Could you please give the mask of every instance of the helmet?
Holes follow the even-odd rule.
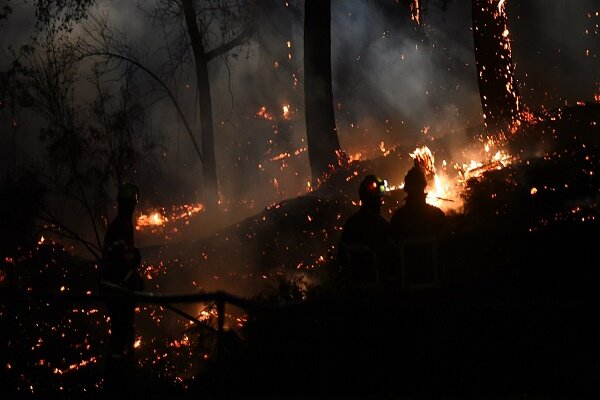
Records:
[[[139,191],[137,186],[133,184],[129,183],[122,183],[119,187],[117,197],[117,201],[130,201],[137,204],[139,195]]]
[[[363,180],[360,185],[359,190],[359,196],[361,200],[371,199],[384,196],[386,192],[387,182],[378,177],[374,175],[367,175]]]
[[[408,172],[405,177],[404,184],[404,190],[408,192],[424,192],[427,185],[426,177],[424,172],[421,168],[413,167]]]

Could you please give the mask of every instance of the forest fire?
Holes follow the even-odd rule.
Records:
[[[136,219],[135,229],[138,231],[155,233],[159,232],[168,233],[177,233],[181,226],[189,224],[191,218],[204,211],[204,207],[202,203],[189,203],[191,204],[173,205],[169,208],[164,208],[152,210],[148,212],[142,212]]]
[[[511,164],[515,159],[503,149],[499,141],[495,139],[488,139],[480,152],[479,162],[473,159],[461,163],[453,161],[443,160],[440,168],[436,168],[434,155],[428,146],[418,147],[408,155],[413,159],[414,164],[425,171],[428,184],[426,190],[428,194],[427,202],[446,211],[462,212],[464,192],[468,181],[473,178],[477,178],[490,171],[499,170]],[[402,184],[390,186],[389,191],[402,189]],[[493,153],[493,148],[501,148]],[[447,168],[451,165],[452,169]]]
[[[162,215],[158,212],[155,212],[149,215],[143,213],[137,218],[136,223],[136,229],[139,230],[143,229],[144,227],[153,226],[163,226],[168,220]]]
[[[351,329],[338,329],[328,317],[349,311],[349,325],[364,324],[366,333],[379,329],[372,342],[421,340],[414,358],[388,357],[412,370],[441,371],[445,365],[458,365],[454,354],[433,367],[416,364],[432,361],[443,346],[431,346],[431,337],[462,354],[481,352],[464,321],[484,321],[477,333],[493,332],[480,343],[496,343],[496,334],[533,318],[538,324],[513,353],[543,352],[555,338],[542,337],[550,318],[531,293],[539,289],[541,303],[564,290],[563,275],[599,264],[595,244],[600,213],[600,98],[598,77],[586,77],[589,88],[560,87],[553,77],[557,64],[515,71],[513,56],[521,63],[537,53],[571,60],[547,41],[536,51],[517,49],[537,38],[524,36],[544,1],[474,0],[470,2],[349,2],[307,1],[305,10],[290,2],[257,3],[262,21],[246,27],[237,24],[254,16],[233,9],[193,10],[201,3],[185,0],[186,17],[197,24],[178,21],[175,41],[172,26],[161,30],[165,41],[149,66],[130,49],[101,27],[97,33],[115,48],[93,48],[94,69],[67,57],[49,35],[47,48],[36,42],[28,69],[0,73],[0,123],[8,129],[1,147],[9,177],[2,185],[3,232],[0,272],[2,339],[0,345],[1,384],[7,383],[15,396],[93,393],[106,389],[103,371],[114,324],[106,306],[118,296],[103,290],[100,278],[106,255],[103,237],[113,212],[113,184],[129,178],[139,186],[140,202],[132,218],[143,289],[131,289],[126,300],[135,302],[135,365],[151,392],[157,384],[176,390],[215,388],[226,395],[227,373],[250,377],[244,384],[303,387],[309,374],[324,385],[342,356],[349,355],[349,369],[358,364],[360,337],[337,354],[332,349]],[[391,280],[373,296],[359,295],[358,306],[333,305],[347,284],[339,257],[342,226],[362,206],[356,192],[362,177],[373,173],[386,180],[381,215],[387,220],[405,202],[402,179],[413,165],[425,170],[427,202],[444,210],[448,228],[432,241],[443,273],[436,288],[404,290],[404,282]],[[361,306],[383,294],[402,301],[389,323],[369,323],[373,309]],[[394,278],[405,273],[403,242],[388,234]],[[42,137],[38,151],[46,157],[42,168],[30,161],[24,138]],[[493,313],[504,300],[511,305],[486,320],[485,292],[492,292]],[[598,281],[573,273],[573,294]],[[563,324],[555,337],[581,339],[569,324]],[[598,62],[594,46],[577,49],[589,64]],[[594,26],[584,33],[598,35],[598,11],[585,14]],[[77,74],[87,78],[59,90],[46,90],[57,82],[75,82]],[[508,29],[512,3],[522,7],[522,13]],[[560,350],[570,355],[586,346],[571,343]],[[297,373],[265,380],[272,369]],[[185,129],[194,146],[180,145],[180,131]],[[422,323],[422,331],[394,332],[399,321],[407,331]],[[565,319],[585,321],[588,309]],[[38,116],[34,127],[27,127],[27,113]],[[35,179],[12,179],[30,169]],[[466,356],[463,371],[448,373],[449,381],[469,368]],[[0,31],[11,15],[0,13]],[[377,354],[387,354],[385,344],[377,343]],[[570,378],[576,369],[568,362],[564,366]],[[44,82],[51,71],[58,71],[57,79]],[[193,42],[204,33],[205,48]],[[597,372],[591,362],[578,369]],[[550,27],[543,27],[540,37],[550,37]]]

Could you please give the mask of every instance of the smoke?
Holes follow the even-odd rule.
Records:
[[[371,2],[350,1],[340,4],[333,18],[333,38],[335,80],[334,95],[342,105],[337,117],[342,144],[348,152],[360,152],[367,156],[377,156],[378,145],[383,141],[387,148],[400,145],[412,148],[426,144],[439,153],[458,152],[471,130],[478,129],[482,121],[474,61],[469,3],[454,1],[446,12],[432,6],[425,16],[425,25],[420,26],[410,19],[406,3],[383,8]]]
[[[273,8],[261,23],[258,31],[248,44],[210,62],[217,163],[222,205],[229,212],[201,214],[181,229],[186,231],[165,246],[146,246],[153,241],[137,235],[145,266],[165,264],[147,285],[150,291],[163,292],[226,291],[248,297],[262,288],[266,255],[281,257],[267,266],[274,271],[293,268],[286,252],[294,252],[299,245],[320,247],[325,240],[313,232],[331,232],[332,223],[326,227],[321,216],[310,217],[323,225],[297,240],[307,216],[302,213],[294,224],[289,214],[280,214],[278,221],[248,221],[241,230],[234,224],[263,210],[266,206],[306,193],[310,172],[307,158],[303,88],[303,9],[287,7],[284,1],[271,1]],[[473,50],[469,1],[453,1],[446,12],[431,5],[421,27],[409,18],[407,3],[348,0],[332,1],[332,51],[333,87],[337,128],[343,150],[350,154],[361,153],[363,159],[382,156],[381,143],[388,149],[397,145],[411,150],[423,144],[430,146],[438,163],[443,159],[460,162],[468,160],[472,138],[483,130]],[[507,0],[516,72],[523,98],[530,108],[553,107],[569,102],[592,99],[599,91],[597,57],[600,53],[593,0],[568,1]],[[147,90],[151,79],[139,73],[140,97],[148,102],[148,129],[164,140],[161,158],[137,170],[136,178],[141,190],[140,209],[200,201],[202,166],[172,103]],[[124,32],[130,44],[145,54],[143,60],[155,72],[167,61],[162,35],[131,2],[104,2],[101,8],[113,26]],[[22,116],[15,149],[11,146],[12,129],[7,129],[8,111],[0,108],[0,154],[3,177],[16,150],[18,164],[27,164],[41,154],[37,139],[40,121]],[[197,138],[201,128],[196,105],[195,78],[182,72],[173,88]],[[23,7],[1,28],[0,44],[4,50],[9,43],[15,46],[29,38],[32,15]],[[92,94],[83,86],[78,94],[84,102]],[[140,327],[146,336],[156,327],[152,324]],[[166,332],[174,332],[170,319],[163,327]],[[221,230],[220,236],[209,235]]]
[[[600,75],[600,46],[598,25],[600,21],[598,2],[591,0],[583,0],[575,2],[568,2],[564,0],[550,2],[541,0],[517,1],[508,1],[509,26],[513,43],[513,59],[516,64],[516,73],[520,88],[520,93],[526,105],[535,110],[544,107],[548,109],[566,104],[573,104],[578,101],[591,101],[600,91],[599,83]]]
[[[381,147],[404,146],[410,149],[426,143],[433,150],[438,161],[442,159],[461,161],[470,140],[483,130],[474,59],[469,2],[455,1],[444,11],[431,2],[421,27],[411,20],[407,2],[385,3],[372,1],[347,0],[332,2],[332,65],[337,128],[343,150],[350,154],[361,153],[363,159],[381,156]],[[217,162],[222,205],[229,210],[228,216],[204,224],[216,229],[261,211],[265,206],[306,193],[310,175],[305,138],[303,84],[303,5],[271,0],[257,31],[250,42],[210,62]],[[596,89],[598,44],[595,12],[592,0],[576,2],[512,1],[507,2],[517,75],[525,103],[534,108],[593,98]],[[139,72],[140,97],[148,101],[148,129],[163,139],[164,150],[161,158],[139,169],[136,178],[142,190],[142,206],[157,206],[198,201],[202,196],[201,163],[171,102],[143,89],[151,80]],[[161,30],[151,24],[133,2],[102,2],[99,9],[143,56],[142,60],[155,72],[168,60]],[[180,73],[173,88],[198,140],[200,130],[194,74]],[[17,45],[29,37],[30,31],[23,28],[32,17],[27,7],[15,11],[3,28],[2,47]],[[28,163],[27,154],[36,154],[37,134],[35,124],[25,121],[17,142],[18,162]],[[2,109],[2,159],[10,160],[10,135],[5,126],[7,111]],[[269,118],[257,114],[264,106]],[[289,115],[284,115],[284,106],[289,108]],[[10,168],[6,160],[1,168]]]

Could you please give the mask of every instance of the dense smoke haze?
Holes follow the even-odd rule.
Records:
[[[483,133],[483,122],[477,87],[469,1],[438,2],[425,2],[420,25],[411,19],[410,2],[392,2],[348,0],[332,2],[332,56],[333,86],[337,128],[343,150],[350,155],[360,154],[362,159],[380,156],[383,149],[401,145],[412,148],[426,143],[439,158],[459,161],[464,156],[461,152],[472,138]],[[303,6],[298,2],[272,2],[273,6],[248,42],[229,53],[210,62],[218,171],[223,205],[233,210],[230,222],[254,213],[267,205],[305,193],[310,176],[307,157],[303,107]],[[523,104],[533,110],[592,100],[598,92],[598,20],[593,1],[512,1],[507,6],[517,79]],[[147,108],[145,127],[161,142],[161,157],[140,167],[135,178],[140,184],[146,204],[155,206],[199,201],[201,189],[201,166],[189,138],[171,103],[150,87],[153,82],[139,70],[135,75],[136,93]],[[168,60],[163,31],[148,18],[155,4],[147,0],[138,5],[134,2],[100,2],[90,13],[105,16],[110,26],[122,33],[139,58],[152,70],[157,71]],[[42,158],[38,137],[43,122],[29,110],[17,109],[15,116],[16,128],[11,126],[11,111],[5,106],[2,111],[1,159],[3,175]],[[11,58],[7,46],[16,49],[33,35],[33,18],[31,5],[15,2],[13,14],[2,25],[2,68],[6,68]],[[195,82],[192,74],[181,72],[173,88],[195,133],[199,130],[199,116],[195,106]],[[80,65],[76,102],[91,102],[88,79],[92,60]],[[86,35],[80,26],[75,26],[73,36]],[[391,181],[399,180],[404,171],[400,171]]]

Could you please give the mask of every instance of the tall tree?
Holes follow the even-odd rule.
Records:
[[[208,68],[208,59],[204,45],[204,41],[202,33],[198,27],[195,8],[193,0],[183,0],[182,3],[188,34],[193,52],[198,94],[198,103],[201,119],[201,141],[203,160],[203,170],[204,186],[209,204],[216,204],[218,193],[218,184],[216,166],[214,141],[213,115],[210,82]]]
[[[227,54],[247,41],[255,30],[256,22],[254,18],[254,0],[178,0],[153,0],[146,2],[151,5],[149,13],[162,29],[169,60],[159,69],[171,71],[164,78],[155,73],[134,55],[131,47],[124,43],[122,39],[115,40],[111,33],[106,34],[107,24],[97,19],[94,30],[101,35],[94,35],[96,43],[91,45],[96,49],[88,50],[87,55],[102,56],[130,63],[143,70],[170,98],[187,130],[192,135],[191,129],[178,103],[177,90],[170,90],[167,83],[171,81],[176,86],[175,78],[185,67],[188,62],[192,62],[196,83],[200,128],[201,150],[192,136],[192,142],[202,162],[203,199],[207,209],[217,208],[219,190],[215,146],[211,85],[209,70],[210,61]]]
[[[514,68],[505,6],[506,0],[472,0],[472,22],[474,39],[476,66],[480,95],[485,124],[488,135],[509,135],[517,126],[520,108],[518,91],[514,74]]]
[[[227,37],[231,32],[232,28],[221,25],[221,29],[229,30],[220,36],[221,41],[216,45],[209,40],[211,22],[218,18],[231,18],[232,5],[225,1],[207,2],[215,4],[203,4],[201,9],[197,8],[194,0],[182,0],[182,8],[186,27],[193,54],[198,96],[198,104],[201,122],[201,136],[203,174],[205,195],[207,208],[216,206],[218,199],[219,190],[215,152],[215,146],[211,86],[208,66],[210,61],[226,53],[247,41],[255,28],[253,19],[246,19],[246,25],[241,28],[236,35]],[[206,50],[209,45],[213,46],[211,50]],[[238,10],[243,7],[237,4]]]
[[[342,154],[337,133],[334,111],[332,84],[331,59],[331,0],[306,0],[305,5],[304,38],[304,81],[305,107],[308,153],[313,183],[317,183],[329,172],[339,164]]]

